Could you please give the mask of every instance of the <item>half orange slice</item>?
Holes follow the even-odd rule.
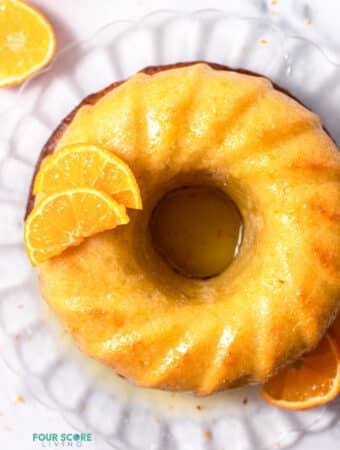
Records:
[[[38,71],[50,62],[55,53],[56,47],[56,41],[54,32],[52,27],[43,15],[37,10],[24,1],[16,0],[0,0],[0,87],[10,86],[20,83],[34,73]]]
[[[91,187],[102,191],[110,195],[118,202],[123,204],[129,208],[142,209],[142,204],[141,197],[138,185],[134,175],[128,165],[111,152],[95,145],[81,144],[76,144],[61,149],[45,159],[35,179],[33,190],[33,194],[50,194],[64,190],[83,187]]]
[[[261,392],[262,397],[267,401],[272,404],[279,407],[294,410],[301,410],[317,406],[328,402],[335,398],[340,390],[340,352],[335,339],[329,332],[321,341],[316,349],[302,358],[300,362],[291,367],[284,369],[266,383]]]
[[[108,195],[97,190],[81,188],[63,191],[49,196],[44,199],[34,208],[25,221],[24,236],[26,251],[34,267],[52,257],[59,255],[68,247],[79,245],[85,238],[106,230],[112,229],[119,225],[128,223],[129,219],[124,206],[118,203]]]

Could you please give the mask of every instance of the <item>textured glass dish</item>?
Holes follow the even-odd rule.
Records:
[[[22,240],[23,217],[28,189],[34,166],[42,146],[61,119],[87,95],[104,87],[116,80],[123,79],[146,66],[184,61],[205,60],[262,73],[290,92],[322,117],[326,127],[336,141],[340,143],[339,117],[340,113],[340,68],[330,62],[317,46],[303,39],[288,36],[265,21],[224,16],[221,12],[206,10],[187,15],[166,11],[151,14],[138,23],[120,22],[107,25],[86,41],[77,43],[60,52],[50,67],[26,83],[21,90],[15,105],[1,115],[0,142],[0,244],[1,248],[0,271],[0,325],[6,341],[2,354],[6,363],[25,379],[36,397],[48,407],[58,408],[70,423],[80,430],[92,431],[119,450],[220,450],[227,448],[237,450],[289,448],[307,433],[327,433],[334,444],[339,441],[340,400],[306,412],[289,412],[269,406],[260,399],[258,386],[227,391],[207,398],[196,398],[186,394],[161,392],[137,388],[118,377],[110,370],[82,355],[56,321],[39,295],[37,272],[28,264]]]

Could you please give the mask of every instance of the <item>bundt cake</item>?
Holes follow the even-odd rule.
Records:
[[[89,237],[80,246],[71,248],[39,266],[40,282],[43,296],[69,330],[82,351],[112,367],[121,375],[142,386],[191,391],[203,395],[234,386],[264,381],[279,369],[316,346],[340,309],[340,155],[334,143],[321,126],[319,117],[277,88],[268,79],[207,63],[189,63],[145,69],[123,82],[115,83],[102,91],[86,98],[59,126],[43,149],[37,168],[46,156],[70,144],[81,143],[97,144],[113,152],[130,166],[139,184],[144,207],[142,211],[130,211],[130,224]],[[237,206],[243,221],[242,242],[236,256],[228,267],[216,276],[204,278],[186,276],[172,268],[153,245],[150,233],[150,219],[159,200],[168,193],[184,186],[208,186],[226,193]],[[31,193],[27,210],[33,207],[35,199]]]

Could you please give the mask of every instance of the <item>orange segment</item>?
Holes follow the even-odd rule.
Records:
[[[50,195],[40,202],[29,215],[25,222],[24,235],[26,250],[31,262],[35,266],[63,252],[67,247],[78,245],[87,237],[106,230],[114,228],[119,225],[128,223],[129,219],[124,206],[119,204],[108,195],[94,189],[73,189]]]
[[[35,179],[33,190],[33,194],[49,194],[67,189],[83,187],[91,187],[100,190],[109,194],[117,201],[130,208],[141,209],[142,207],[141,196],[137,182],[130,168],[119,158],[109,151],[95,145],[79,144],[66,147],[50,156],[45,159]]]
[[[300,410],[309,408],[323,404],[330,401],[336,397],[340,388],[340,352],[335,340],[331,334],[327,334],[321,341],[316,349],[302,358],[299,364],[295,364],[295,367],[285,368],[267,382],[262,389],[261,394],[265,400],[278,407],[295,410]]]
[[[0,0],[0,87],[8,86],[20,83],[28,77],[39,70],[50,62],[55,52],[56,46],[56,41],[53,29],[44,16],[34,8],[27,3],[19,0]]]

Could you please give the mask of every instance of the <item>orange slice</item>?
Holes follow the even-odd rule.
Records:
[[[329,402],[336,397],[340,389],[340,352],[336,342],[330,333],[322,339],[317,348],[302,358],[299,364],[282,370],[265,384],[261,392],[262,397],[267,401],[276,406],[283,408],[294,410],[300,410],[309,408]]]
[[[0,87],[8,86],[18,84],[45,66],[51,61],[56,49],[56,41],[54,32],[50,24],[42,14],[27,3],[19,0],[0,0]]]
[[[83,187],[91,187],[100,190],[109,194],[118,202],[130,208],[141,209],[142,205],[141,197],[138,185],[133,173],[126,163],[109,151],[95,145],[79,144],[68,146],[46,158],[43,163],[35,179],[33,190],[34,195],[42,193],[49,194],[67,189]]]
[[[79,245],[87,237],[106,230],[114,228],[119,225],[128,223],[129,219],[126,213],[126,208],[118,203],[106,194],[94,189],[73,189],[50,195],[44,199],[34,208],[25,221],[24,232],[24,238],[27,253],[33,265],[35,266],[63,252],[67,247]]]

